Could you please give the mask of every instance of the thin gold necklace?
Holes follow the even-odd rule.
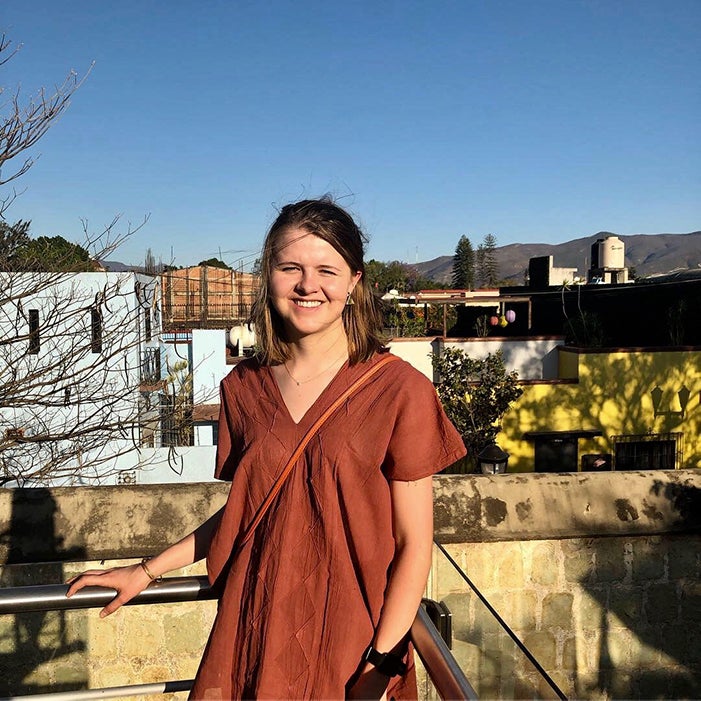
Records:
[[[335,360],[328,366],[320,372],[310,377],[303,380],[297,380],[291,373],[287,365],[286,361],[282,363],[288,375],[294,383],[298,386],[305,384],[319,377],[333,368],[339,361],[347,356],[347,352],[345,350],[344,353]]]

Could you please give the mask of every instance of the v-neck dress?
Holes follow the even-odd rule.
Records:
[[[445,415],[432,382],[401,359],[386,364],[363,387],[343,403],[310,442],[251,539],[241,548],[237,542],[303,435],[345,389],[382,356],[378,355],[364,363],[343,366],[298,424],[292,420],[271,371],[252,358],[241,363],[221,382],[221,402],[215,477],[233,481],[222,518],[206,557],[210,580],[220,593],[219,607],[190,698],[197,699],[344,699],[346,686],[359,667],[362,654],[372,640],[381,610],[394,548],[389,480],[411,481],[434,474],[464,455],[463,441]],[[393,678],[391,693],[396,699],[416,697],[413,668],[404,678]]]

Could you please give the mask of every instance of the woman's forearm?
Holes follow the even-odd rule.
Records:
[[[392,504],[393,528],[396,549],[380,618],[372,645],[381,652],[388,652],[402,642],[414,619],[423,594],[431,562],[433,535],[433,506],[431,477],[411,482],[390,482]]]
[[[424,592],[431,562],[431,540],[427,543],[413,543],[400,546],[395,555],[385,597],[380,619],[376,628],[373,645],[376,649],[382,652],[392,651],[398,644],[402,643],[414,620]]]
[[[197,529],[149,560],[148,565],[149,571],[155,576],[160,576],[173,570],[182,568],[200,560],[206,556],[212,537],[220,521],[223,512],[222,508],[201,525]]]

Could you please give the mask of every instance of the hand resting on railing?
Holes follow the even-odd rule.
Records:
[[[103,570],[88,570],[68,580],[69,588],[66,595],[69,598],[78,591],[87,586],[98,586],[117,590],[117,596],[101,610],[99,616],[103,618],[112,613],[136,596],[148,586],[152,580],[141,563]]]
[[[164,574],[191,564],[205,557],[213,534],[219,523],[223,509],[222,508],[192,532],[151,559],[145,559],[136,564],[103,570],[89,570],[68,580],[67,598],[86,586],[97,586],[111,588],[117,591],[117,596],[99,612],[101,619],[114,612],[141,592],[153,581],[158,580]]]

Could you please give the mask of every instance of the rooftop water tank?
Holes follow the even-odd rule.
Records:
[[[621,269],[625,268],[625,247],[623,241],[615,235],[611,235],[597,240],[592,249],[592,267],[602,269]]]

